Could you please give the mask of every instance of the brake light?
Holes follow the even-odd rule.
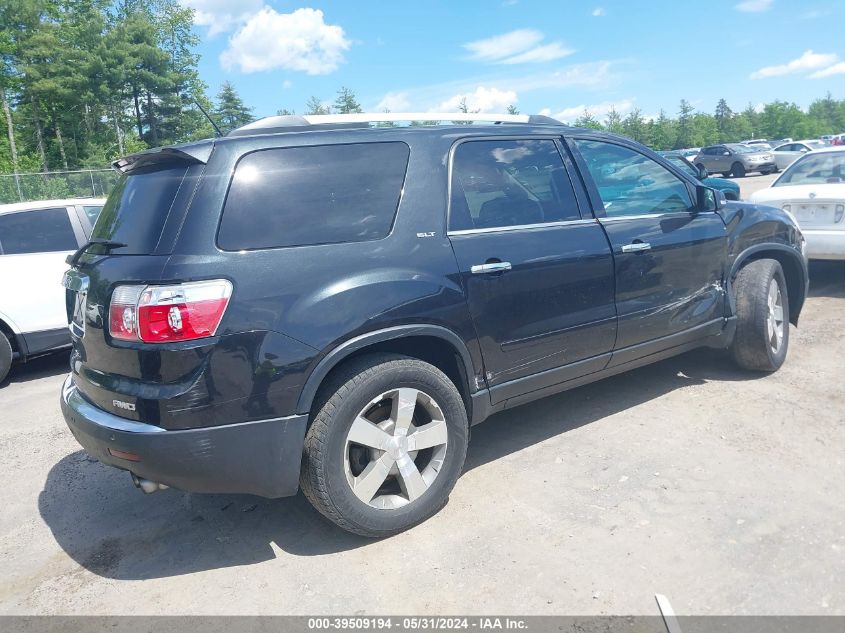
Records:
[[[139,340],[152,343],[191,340],[213,336],[216,332],[227,306],[232,290],[232,284],[227,280],[211,280],[164,286],[123,286],[115,289],[110,308],[110,331],[113,337],[122,340]]]
[[[835,207],[835,213],[834,222],[836,223],[840,222],[845,214],[845,205],[837,204]]]

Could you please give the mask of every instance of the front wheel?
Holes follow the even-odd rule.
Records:
[[[444,505],[462,469],[467,449],[468,427],[466,408],[456,386],[438,368],[419,360],[391,354],[362,356],[343,367],[321,391],[313,421],[306,434],[301,482],[304,494],[319,512],[345,530],[367,537],[384,537],[403,531],[435,514]]]
[[[731,174],[735,177],[740,178],[744,177],[746,174],[745,166],[741,163],[737,162],[732,165]]]
[[[789,342],[789,309],[787,289],[783,272],[779,261],[768,259],[754,260],[742,268],[734,279],[733,288],[736,305],[737,328],[731,348],[732,355],[739,366],[748,370],[772,372],[780,368],[785,360]]]

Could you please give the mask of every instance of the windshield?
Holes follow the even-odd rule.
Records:
[[[730,145],[729,148],[734,152],[738,154],[758,153],[762,151],[765,151],[766,147],[757,146],[735,145]]]
[[[699,178],[699,175],[693,167],[689,163],[678,156],[670,156],[666,158],[676,166],[689,175],[695,178]]]
[[[845,182],[845,152],[831,152],[815,155],[808,155],[792,164],[772,186],[779,186],[840,183]]]

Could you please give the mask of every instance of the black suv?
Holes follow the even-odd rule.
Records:
[[[393,534],[426,519],[443,506],[463,467],[470,427],[493,413],[702,346],[729,349],[740,366],[754,371],[775,371],[786,359],[790,322],[796,323],[809,286],[803,238],[794,218],[778,209],[729,202],[647,148],[619,136],[566,127],[548,117],[504,116],[472,125],[376,126],[356,117],[271,117],[218,139],[133,154],[113,165],[123,174],[93,230],[94,242],[76,254],[65,281],[74,352],[60,401],[67,423],[81,445],[100,461],[126,470],[147,493],[168,486],[195,492],[246,493],[275,498],[302,491],[320,512],[345,529],[370,537]]]

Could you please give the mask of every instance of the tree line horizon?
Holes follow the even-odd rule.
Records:
[[[7,0],[0,5],[0,101],[4,131],[0,136],[0,174],[106,168],[117,157],[148,148],[214,137],[215,130],[200,109],[205,109],[224,133],[254,120],[254,109],[247,105],[230,82],[225,81],[213,99],[199,73],[198,36],[193,31],[193,11],[174,0]],[[724,99],[719,99],[712,114],[698,110],[683,98],[673,116],[661,109],[657,117],[648,119],[635,107],[623,115],[612,108],[602,119],[586,110],[571,124],[621,134],[658,150],[679,149],[754,138],[810,138],[845,132],[845,99],[835,99],[829,92],[803,109],[793,102],[780,100],[735,112]],[[314,95],[307,100],[302,114],[363,112],[354,90],[342,85],[331,102]],[[457,110],[472,113],[464,98]],[[277,114],[294,114],[296,110],[280,107]],[[506,109],[511,114],[520,112],[514,104]]]

